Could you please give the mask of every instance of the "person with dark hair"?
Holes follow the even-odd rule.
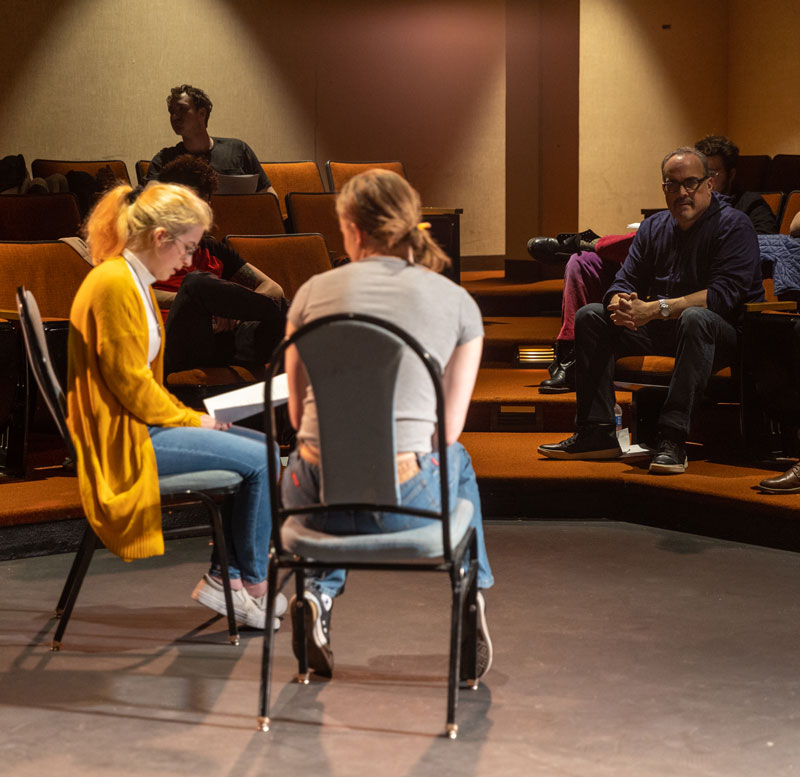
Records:
[[[280,286],[258,269],[248,263],[231,247],[205,234],[199,242],[189,265],[180,269],[168,279],[154,283],[154,289],[160,308],[167,311],[165,367],[166,373],[194,368],[238,364],[260,371],[283,335],[287,305]],[[158,181],[178,183],[191,187],[205,200],[209,200],[216,186],[217,174],[203,158],[185,154],[164,166]]]
[[[210,206],[186,187],[172,184],[154,184],[142,190],[123,185],[108,192],[92,211],[86,229],[94,269],[84,278],[70,310],[67,421],[77,454],[76,468],[82,505],[93,530],[109,550],[127,560],[164,554],[158,477],[211,469],[233,470],[244,478],[230,511],[223,516],[236,621],[263,630],[265,622],[268,550],[271,523],[264,434],[226,424],[183,405],[163,385],[163,331],[151,287],[152,281],[169,277],[176,269],[187,264],[212,217]],[[227,613],[218,560],[212,554],[212,565],[193,591],[193,599],[219,613]],[[276,598],[277,614],[286,610],[285,598]]]
[[[615,432],[613,379],[615,359],[621,356],[653,354],[675,356],[675,365],[663,407],[658,418],[659,440],[649,471],[654,474],[681,474],[687,466],[685,446],[693,410],[713,372],[731,363],[736,356],[745,303],[764,300],[758,241],[751,221],[714,191],[705,156],[694,147],[682,147],[668,154],[661,163],[662,185],[668,210],[646,218],[635,235],[626,259],[602,301],[581,307],[575,318],[575,338],[577,390],[576,433],[560,443],[539,445],[539,454],[556,459],[613,459],[623,454]]]
[[[486,622],[483,591],[494,584],[484,542],[480,498],[470,457],[458,440],[463,428],[482,353],[483,331],[481,316],[475,301],[460,287],[439,273],[450,261],[428,233],[430,225],[421,220],[419,195],[404,178],[390,171],[373,169],[349,179],[338,196],[336,207],[350,263],[309,279],[297,292],[289,312],[288,336],[310,321],[332,314],[352,312],[376,316],[395,324],[419,341],[442,367],[451,498],[467,498],[474,506],[471,524],[476,530],[478,549],[478,678],[487,672],[492,662],[492,647]],[[408,506],[429,507],[440,500],[439,466],[435,450],[436,399],[430,379],[422,365],[401,360],[395,399],[395,431],[401,503]],[[320,477],[317,415],[315,401],[296,348],[289,348],[285,360],[289,389],[289,412],[299,443],[289,460],[282,484],[283,505],[298,506],[317,501]],[[306,632],[309,666],[321,675],[331,676],[333,665],[329,628],[333,598],[343,591],[345,576],[342,570],[313,574],[304,595],[308,607],[292,607],[295,654],[302,649],[294,619],[309,613]],[[313,514],[303,518],[311,527],[334,533],[372,533],[397,531],[431,523],[429,518],[360,512],[352,514]]]
[[[563,393],[575,390],[574,322],[576,313],[583,305],[601,301],[606,290],[612,282],[633,240],[633,233],[600,237],[587,229],[584,233],[560,236],[556,238],[533,237],[528,243],[528,251],[536,259],[547,264],[567,259],[564,275],[565,284],[562,300],[562,325],[555,342],[555,358],[549,369],[551,376],[540,384],[540,393]],[[740,150],[730,139],[721,135],[708,135],[697,141],[694,147],[706,157],[707,168],[713,190],[725,196],[731,206],[747,215],[758,234],[774,234],[778,232],[778,225],[771,208],[761,195],[755,192],[737,192],[735,188],[736,166]]]
[[[212,108],[211,100],[203,90],[187,84],[183,84],[172,88],[167,102],[172,130],[183,138],[176,146],[162,148],[151,160],[147,175],[147,181],[159,179],[162,166],[187,153],[203,158],[219,173],[225,175],[258,175],[257,190],[275,193],[254,152],[244,141],[234,138],[211,137],[206,129]]]

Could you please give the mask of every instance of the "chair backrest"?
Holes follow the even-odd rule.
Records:
[[[788,192],[800,188],[800,154],[778,154],[773,157],[770,164],[764,187],[765,190],[774,190]]]
[[[788,235],[792,221],[800,209],[800,190],[790,191],[786,196],[783,208],[783,214],[781,218],[779,233]]]
[[[150,160],[141,159],[136,161],[135,166],[135,170],[138,184],[143,186],[150,166]]]
[[[217,240],[221,240],[228,234],[246,235],[286,234],[277,197],[271,193],[212,195],[211,204],[214,215],[214,222],[211,233]]]
[[[373,317],[356,314],[338,314],[317,319],[302,327],[284,341],[273,356],[271,372],[275,374],[285,347],[295,345],[308,375],[315,399],[319,429],[321,472],[320,502],[328,506],[363,505],[398,507],[400,499],[396,463],[394,409],[395,388],[401,360],[408,349],[421,360],[432,380],[437,399],[438,441],[439,450],[446,450],[443,394],[438,364],[415,339],[393,324]],[[449,499],[447,488],[446,457],[442,457],[441,470],[443,514],[447,514]]]
[[[19,287],[16,292],[16,304],[23,334],[28,361],[40,391],[47,405],[66,446],[69,456],[75,461],[75,451],[66,422],[66,398],[52,365],[39,309],[34,295],[23,287]]]
[[[335,192],[339,191],[348,180],[358,174],[367,170],[377,168],[390,170],[406,178],[405,171],[402,162],[396,160],[384,161],[350,162],[329,160],[326,164],[326,168],[330,189]]]
[[[289,220],[292,231],[298,233],[320,233],[324,237],[331,259],[335,259],[346,256],[344,245],[335,208],[336,194],[332,193],[304,193],[292,192],[286,198]]]
[[[72,193],[65,192],[48,194],[0,195],[0,240],[54,240],[77,235],[81,223],[81,219],[77,197]]]
[[[292,192],[325,192],[323,181],[315,161],[293,161],[291,162],[281,162],[261,163],[262,168],[269,179],[278,196],[283,217],[287,218],[286,205],[286,195]]]
[[[776,219],[779,217],[781,206],[783,201],[784,193],[780,191],[775,191],[771,192],[759,192],[762,197],[770,207]]]
[[[249,263],[266,274],[281,286],[287,299],[292,299],[297,291],[311,276],[328,270],[332,267],[324,238],[319,234],[290,234],[286,235],[251,236],[233,235],[226,236],[226,242]]]
[[[735,183],[736,187],[739,191],[760,191],[767,188],[766,182],[771,160],[770,155],[739,155],[736,166],[736,179]]]
[[[95,161],[75,160],[58,160],[34,159],[31,165],[32,176],[45,178],[53,174],[59,174],[66,175],[70,170],[86,172],[94,177],[103,167],[109,167],[117,180],[130,184],[130,178],[125,162],[121,160],[99,160]]]
[[[0,242],[0,309],[15,309],[15,291],[20,285],[37,295],[44,317],[67,319],[76,292],[92,267],[78,253],[65,243],[56,241],[35,243],[17,242]]]

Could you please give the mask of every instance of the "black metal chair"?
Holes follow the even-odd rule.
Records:
[[[321,483],[320,503],[288,509],[279,505],[276,464],[269,456],[273,525],[268,588],[275,591],[278,569],[287,568],[296,571],[297,628],[305,629],[303,615],[306,568],[444,572],[450,578],[452,597],[446,735],[455,739],[458,729],[455,719],[461,661],[469,678],[477,678],[477,549],[475,531],[470,525],[472,504],[463,498],[449,511],[448,465],[440,366],[412,337],[393,324],[365,315],[341,314],[320,318],[305,325],[278,346],[271,362],[272,375],[277,372],[286,348],[296,345],[314,391],[319,422]],[[400,361],[409,351],[421,361],[431,378],[437,401],[437,434],[441,489],[441,510],[400,506],[394,428],[394,395]],[[354,509],[400,513],[433,519],[428,526],[404,531],[362,535],[334,535],[306,528],[302,515]],[[273,640],[272,629],[265,632],[258,726],[268,732]],[[271,411],[271,380],[266,380],[265,421],[269,447],[274,436],[274,415]],[[298,681],[308,683],[309,666],[304,632],[297,641],[302,645]],[[267,624],[272,622],[274,601],[268,601]],[[465,611],[467,632],[462,643],[462,628]],[[478,688],[477,680],[467,681],[472,688]]]
[[[222,576],[226,603],[229,638],[230,644],[239,645],[239,637],[234,612],[228,569],[227,553],[217,501],[232,497],[239,489],[242,479],[238,473],[225,470],[207,470],[158,478],[162,507],[172,508],[199,504],[206,508]],[[17,306],[30,368],[72,459],[76,460],[75,450],[66,422],[66,403],[64,394],[52,366],[39,309],[33,294],[19,286],[16,293]],[[104,546],[87,521],[83,538],[54,612],[54,617],[60,619],[51,646],[54,651],[60,650],[62,639],[95,549]],[[197,534],[198,526],[165,529],[164,536],[172,538]]]

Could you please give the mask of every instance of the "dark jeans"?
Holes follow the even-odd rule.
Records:
[[[269,359],[273,350],[284,334],[285,322],[285,308],[281,303],[234,283],[205,272],[190,272],[184,279],[171,306],[166,322],[165,373],[199,367],[224,366],[235,364],[263,366]],[[234,331],[214,334],[212,317],[235,319],[242,322]]]
[[[737,354],[738,334],[734,326],[712,311],[697,307],[687,308],[677,320],[653,321],[635,331],[614,325],[602,304],[594,303],[579,309],[575,322],[577,405],[576,423],[578,428],[590,424],[614,424],[614,399],[613,382],[615,359],[627,355],[662,355],[675,357],[675,366],[665,402],[658,420],[659,427],[676,430],[685,437],[689,431],[691,416],[695,403],[701,398],[710,377],[714,372],[733,362]]]

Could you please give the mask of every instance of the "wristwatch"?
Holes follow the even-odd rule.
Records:
[[[671,309],[669,303],[664,299],[659,299],[659,313],[663,319],[669,319],[671,315]]]

